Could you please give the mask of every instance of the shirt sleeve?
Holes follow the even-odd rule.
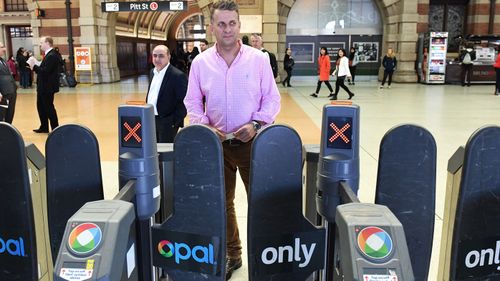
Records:
[[[278,88],[273,75],[272,70],[270,66],[265,67],[267,63],[267,58],[264,62],[264,59],[261,64],[261,90],[262,96],[261,100],[260,109],[252,114],[252,120],[260,121],[266,124],[273,124],[280,110],[280,103],[281,99]]]
[[[209,119],[205,114],[203,102],[203,98],[204,96],[202,92],[199,78],[200,76],[200,69],[199,65],[198,60],[194,60],[191,66],[186,96],[184,101],[189,119],[189,124],[200,124],[209,125]]]

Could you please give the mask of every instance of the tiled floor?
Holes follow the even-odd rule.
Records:
[[[390,128],[403,123],[417,124],[429,130],[436,140],[438,150],[435,239],[429,280],[436,280],[438,255],[441,238],[441,230],[444,202],[444,190],[446,182],[446,168],[448,159],[459,146],[464,145],[472,133],[480,127],[490,124],[500,125],[500,96],[493,96],[494,85],[475,85],[469,87],[446,85],[393,84],[391,89],[379,89],[376,81],[360,81],[350,88],[356,94],[352,101],[361,107],[360,136],[360,164],[361,170],[359,196],[362,202],[373,202],[379,145],[383,136]],[[147,87],[147,79],[143,78],[126,80],[120,83],[97,85],[80,85],[75,89],[64,88],[56,97],[56,104],[61,124],[80,123],[90,128],[96,135],[100,143],[103,172],[107,198],[113,197],[117,190],[117,149],[116,145],[117,125],[117,106],[128,100],[143,100]],[[278,118],[278,123],[287,123],[298,131],[304,143],[318,143],[320,137],[321,109],[329,101],[326,97],[328,90],[323,86],[320,98],[313,98],[308,95],[315,90],[316,78],[294,77],[292,80],[293,88],[280,88],[283,99],[282,111]],[[26,142],[33,142],[43,151],[46,135],[35,135],[31,130],[38,126],[36,111],[34,90],[21,89],[19,93],[17,108],[14,124],[22,134]],[[236,203],[242,241],[246,241],[246,197],[241,182],[238,183]],[[239,281],[247,280],[246,256],[244,259],[244,266],[233,274],[232,280]],[[340,92],[339,98],[347,98],[346,92]]]

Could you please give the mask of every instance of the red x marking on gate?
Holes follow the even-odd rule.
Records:
[[[129,131],[127,135],[124,138],[125,141],[127,141],[132,137],[133,137],[137,140],[136,141],[140,143],[141,141],[141,139],[137,133],[136,133],[139,128],[141,127],[141,123],[137,123],[133,129],[126,121],[123,126]]]
[[[347,136],[344,135],[344,133],[349,127],[350,129],[350,125],[349,123],[345,124],[340,130],[334,123],[331,123],[330,126],[335,132],[335,134],[328,140],[331,142],[335,141],[336,139],[340,137],[345,143],[349,143],[350,141]]]

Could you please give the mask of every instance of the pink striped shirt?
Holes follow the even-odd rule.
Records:
[[[202,124],[209,125],[225,133],[231,133],[253,120],[260,121],[266,124],[273,123],[280,109],[280,96],[266,53],[242,44],[236,57],[229,67],[225,61],[218,53],[215,45],[194,58],[191,66],[187,93],[184,102],[188,112],[190,124]],[[206,112],[202,100],[204,96],[206,100]]]

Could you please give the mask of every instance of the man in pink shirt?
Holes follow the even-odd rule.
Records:
[[[264,53],[251,47],[244,45],[239,39],[240,24],[238,6],[234,1],[222,0],[213,4],[211,12],[211,30],[216,38],[216,44],[199,55],[193,60],[189,77],[188,90],[184,102],[186,106],[191,124],[203,124],[212,128],[217,134],[222,142],[224,154],[224,166],[226,197],[227,241],[226,279],[230,278],[233,271],[241,267],[241,245],[235,213],[234,203],[236,179],[236,172],[238,168],[248,194],[251,149],[252,141],[262,125],[273,123],[280,109],[280,97],[268,59]]]

